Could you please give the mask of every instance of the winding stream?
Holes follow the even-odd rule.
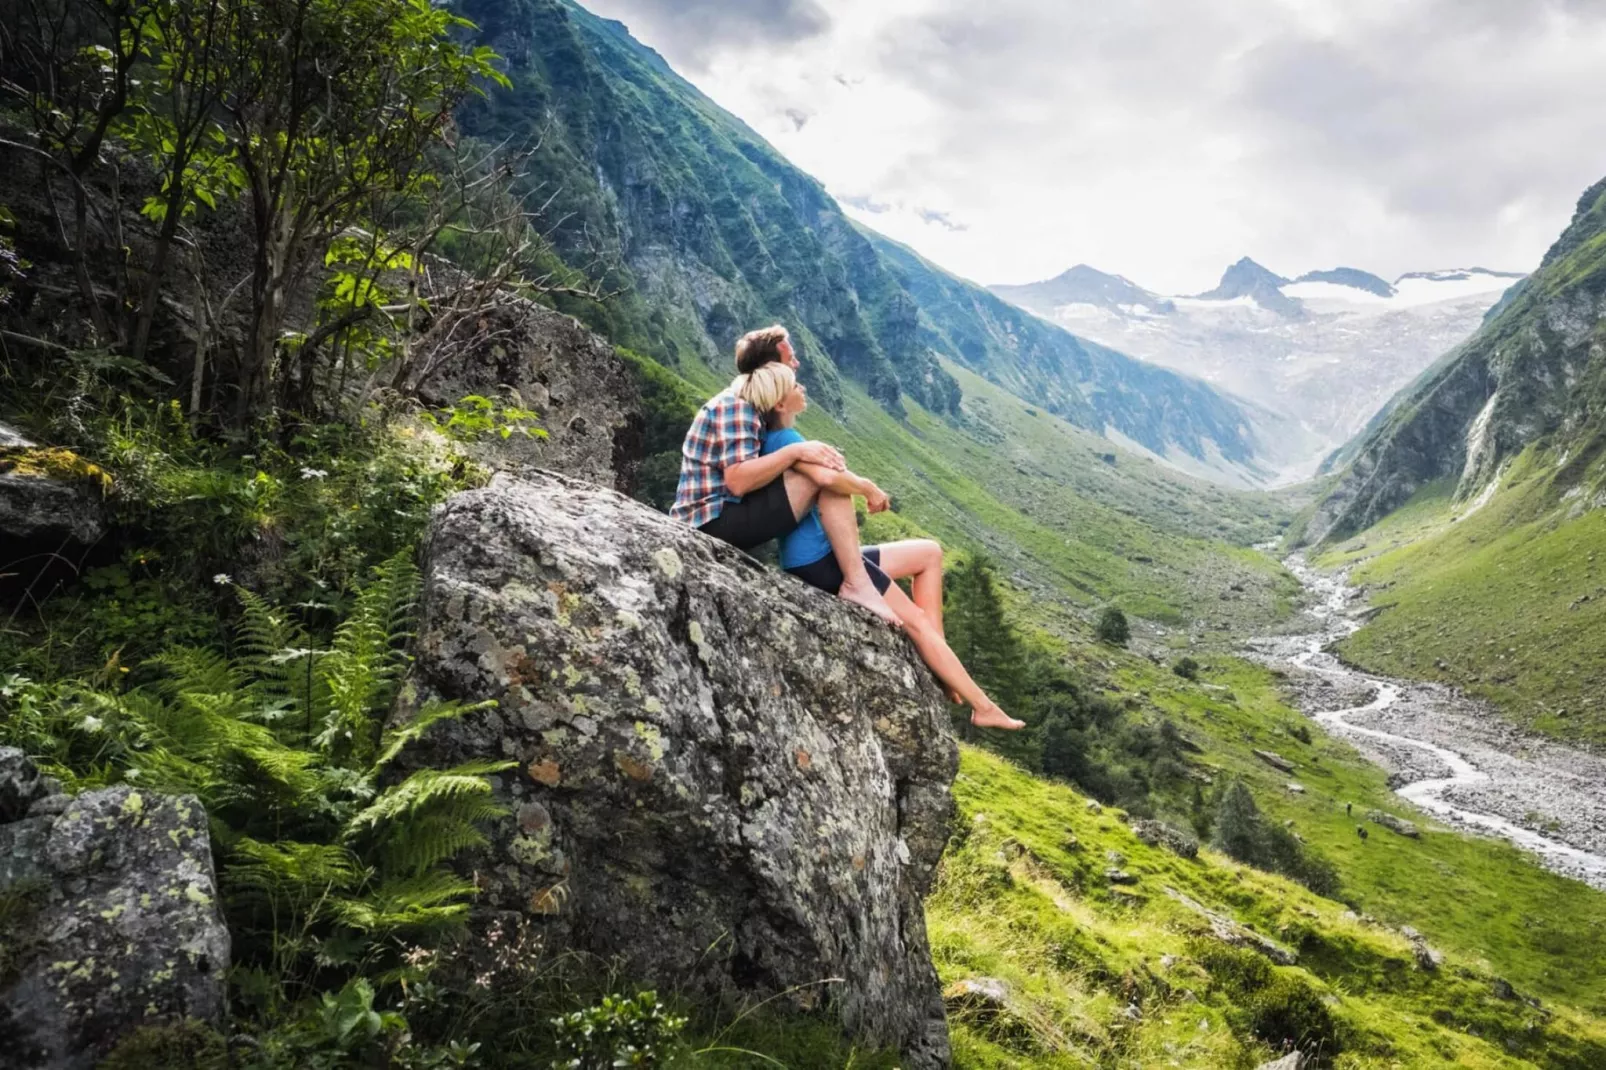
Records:
[[[1399,795],[1450,824],[1501,837],[1538,856],[1548,868],[1606,891],[1606,758],[1520,732],[1480,705],[1444,686],[1391,680],[1347,668],[1325,649],[1362,626],[1352,610],[1358,592],[1347,585],[1347,573],[1323,576],[1297,555],[1284,563],[1313,596],[1318,629],[1312,633],[1252,640],[1250,646],[1264,660],[1288,670],[1305,712],[1333,733],[1346,738],[1388,771]]]

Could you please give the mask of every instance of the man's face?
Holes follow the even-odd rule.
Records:
[[[782,362],[795,371],[800,368],[800,363],[797,358],[789,340],[782,340],[778,347]]]

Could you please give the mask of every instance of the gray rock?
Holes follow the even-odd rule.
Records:
[[[33,764],[20,749],[0,746],[0,824],[16,820],[26,814],[34,801],[44,796],[47,789],[44,781]]]
[[[1137,877],[1122,869],[1115,867],[1110,867],[1105,870],[1105,877],[1109,883],[1117,885],[1130,885],[1138,883]]]
[[[629,490],[644,431],[635,379],[612,345],[568,316],[522,298],[504,294],[480,316],[479,331],[453,349],[421,386],[420,399],[433,406],[451,406],[468,394],[499,398],[539,412],[543,438],[516,434],[505,440],[493,435],[464,447],[495,470],[515,472],[530,465]]]
[[[8,469],[5,451],[32,449],[35,444],[7,425],[0,424],[0,540],[93,543],[101,537],[105,526],[105,515],[99,495],[87,486]]]
[[[1388,813],[1376,810],[1369,810],[1367,816],[1368,820],[1408,838],[1420,838],[1420,831],[1415,824],[1409,821]]]
[[[1267,764],[1283,772],[1292,772],[1295,768],[1295,764],[1272,751],[1256,749],[1252,752]]]
[[[27,906],[2,935],[18,956],[15,970],[0,982],[0,1029],[11,1067],[87,1070],[136,1027],[192,1019],[218,1026],[225,1010],[230,943],[218,906],[205,813],[194,798],[164,796],[123,786],[83,794],[61,811],[0,824],[0,890],[17,896]]]
[[[1303,1053],[1295,1051],[1277,1060],[1261,1064],[1256,1070],[1302,1070],[1307,1064],[1307,1060]]]
[[[1257,952],[1279,965],[1289,966],[1297,964],[1299,956],[1295,952],[1256,932],[1218,912],[1211,910],[1185,894],[1168,885],[1163,888],[1165,894],[1206,921],[1213,936],[1228,945]]]
[[[431,764],[475,758],[510,758],[519,764],[497,787],[513,812],[488,850],[468,862],[481,884],[480,916],[514,912],[540,918],[549,949],[575,948],[622,960],[621,977],[706,995],[785,996],[806,1008],[821,1002],[863,1043],[901,1049],[910,1068],[947,1065],[948,1049],[942,998],[926,942],[922,904],[948,836],[957,756],[941,694],[904,637],[861,610],[814,590],[619,494],[563,477],[537,474],[526,480],[498,475],[488,488],[456,496],[437,512],[427,541],[423,609],[414,673],[396,713],[403,720],[427,698],[497,699],[500,708],[435,730],[423,748]]]
[[[1140,819],[1132,823],[1132,830],[1139,840],[1151,846],[1161,846],[1184,858],[1191,859],[1198,857],[1199,844],[1195,838],[1179,829],[1158,820]]]

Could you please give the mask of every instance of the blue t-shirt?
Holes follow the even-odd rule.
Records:
[[[811,508],[794,531],[782,540],[780,556],[782,568],[789,569],[811,564],[831,554],[831,546],[820,520],[817,508]],[[794,428],[767,431],[763,442],[762,455],[771,454],[789,445],[806,441],[805,437]]]

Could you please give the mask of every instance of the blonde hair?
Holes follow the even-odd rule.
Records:
[[[768,363],[748,374],[737,376],[731,385],[732,393],[751,403],[760,414],[769,414],[795,387],[797,382],[796,373],[789,366],[779,363]]]
[[[781,361],[780,344],[789,341],[789,333],[785,327],[777,324],[749,332],[738,340],[735,347],[735,360],[737,371],[743,375],[749,374],[770,363]]]

